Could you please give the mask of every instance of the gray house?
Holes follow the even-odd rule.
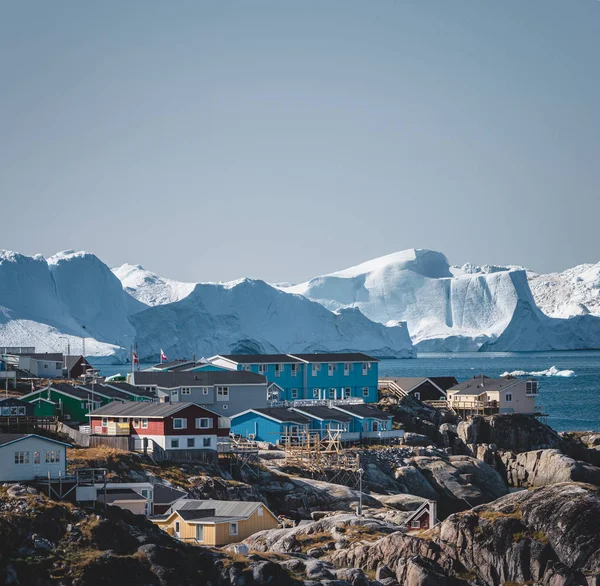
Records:
[[[266,377],[255,373],[243,371],[198,371],[194,372],[184,371],[166,372],[138,371],[131,376],[132,384],[143,389],[156,392],[160,401],[181,402],[189,402],[203,406],[224,417],[229,417],[252,408],[267,407],[267,382]]]

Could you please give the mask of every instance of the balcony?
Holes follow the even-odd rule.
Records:
[[[126,436],[130,435],[130,427],[129,423],[109,422],[106,427],[98,426],[94,426],[94,433],[98,435],[121,436],[125,435]]]
[[[397,438],[400,439],[404,438],[404,430],[383,430],[381,431],[362,432],[362,437],[365,439],[379,439],[384,440],[393,439]]]

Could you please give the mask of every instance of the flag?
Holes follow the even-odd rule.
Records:
[[[135,364],[139,364],[139,360],[137,355],[135,351],[132,351],[132,362]]]
[[[161,347],[160,352],[160,359],[161,363],[168,360],[167,357]]]
[[[33,380],[31,382],[31,391],[34,392],[35,390],[35,388]]]

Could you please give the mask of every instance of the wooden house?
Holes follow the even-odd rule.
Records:
[[[388,383],[391,382],[395,384],[398,390],[396,392],[400,395],[409,395],[420,401],[435,401],[446,400],[446,391],[459,383],[455,377],[388,377],[380,379],[380,382]]]
[[[413,531],[430,529],[436,525],[438,521],[437,514],[437,502],[432,500],[431,500],[424,503],[409,516],[405,522],[409,529]]]
[[[163,515],[152,517],[151,521],[171,535],[183,541],[200,545],[213,546],[221,546],[242,541],[251,535],[262,530],[278,528],[278,519],[262,502],[225,501],[211,500],[193,500],[183,499],[178,501]]]

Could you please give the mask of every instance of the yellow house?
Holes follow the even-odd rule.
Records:
[[[171,535],[183,541],[209,546],[221,546],[233,543],[237,543],[257,532],[278,527],[278,521],[275,515],[261,502],[254,502],[180,499],[163,515],[151,517],[151,521]]]

